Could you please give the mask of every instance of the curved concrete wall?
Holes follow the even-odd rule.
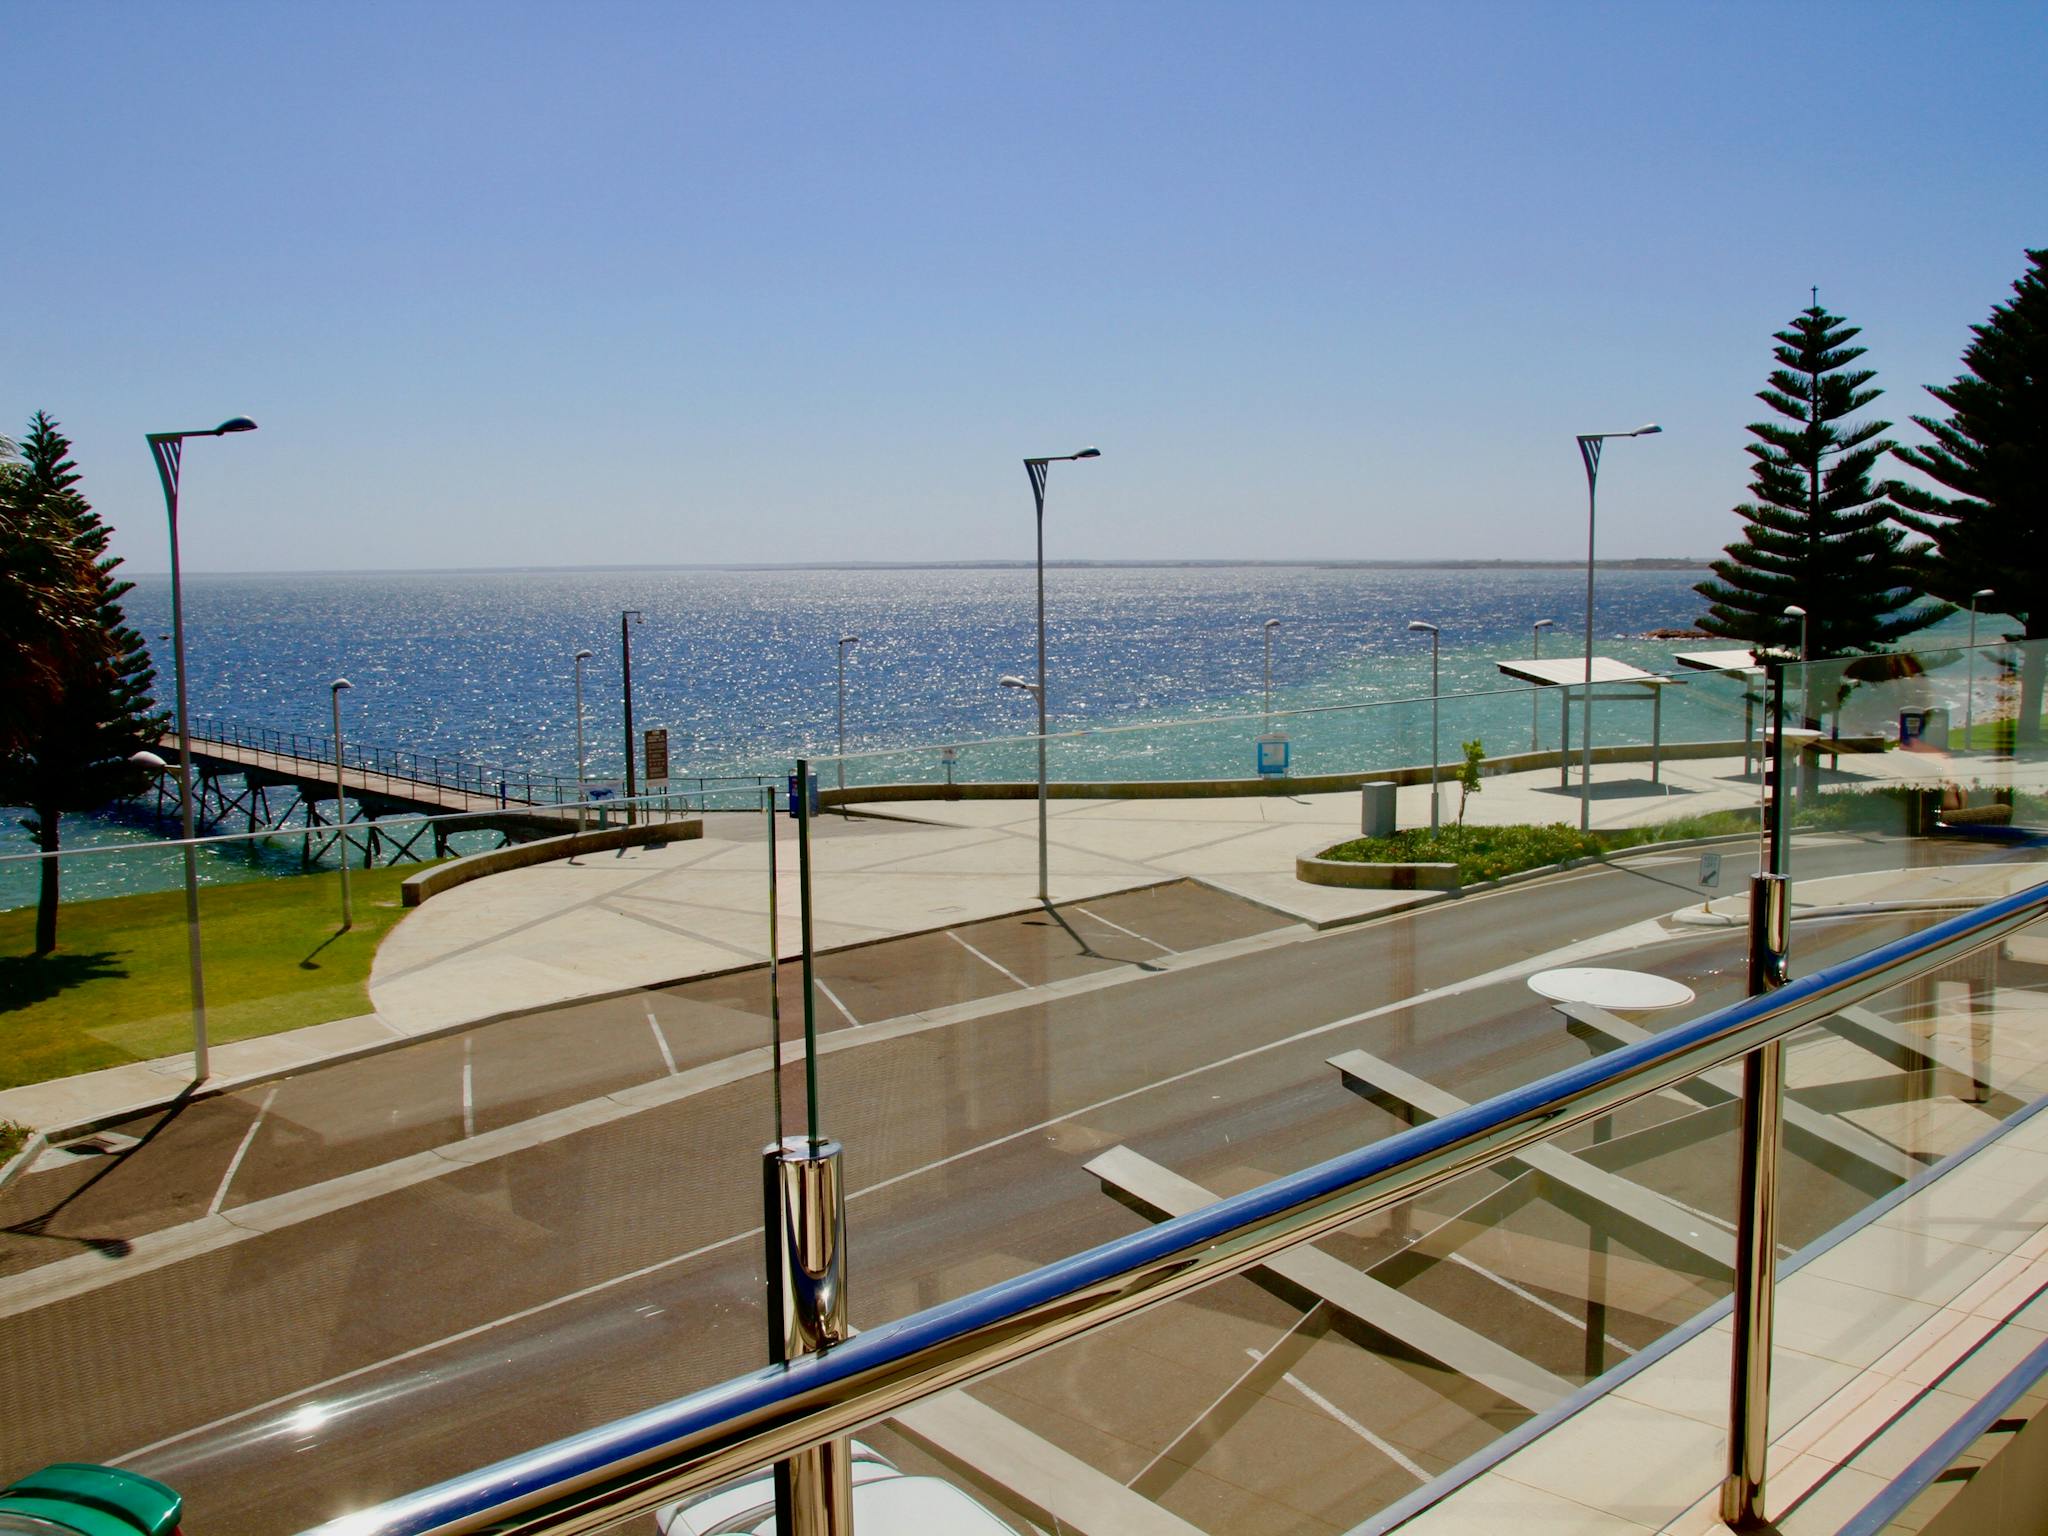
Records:
[[[402,906],[413,907],[451,888],[485,876],[590,852],[700,838],[704,829],[700,818],[635,826],[621,826],[515,844],[439,864],[402,882]]]

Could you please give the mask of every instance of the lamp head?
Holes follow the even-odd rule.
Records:
[[[859,635],[847,635],[839,638],[838,643],[841,647],[858,644],[861,641]]]
[[[1541,619],[1534,622],[1532,627],[1539,630],[1543,628],[1555,627],[1555,621],[1547,619]]]
[[[1626,435],[1635,436],[1654,435],[1661,434],[1662,427],[1655,423],[1648,423]]]
[[[1264,628],[1269,631],[1276,629],[1281,626],[1281,621],[1277,619],[1270,619],[1264,622]]]
[[[1037,690],[1036,683],[1024,677],[1017,675],[1003,675],[999,680],[999,687],[1014,689],[1036,694]]]
[[[1069,456],[1075,460],[1088,459],[1102,456],[1098,448],[1089,446]]]
[[[1807,615],[1807,610],[1798,604],[1789,605],[1783,610],[1784,616],[1804,619]]]
[[[1972,595],[1974,599],[1981,599],[1990,597],[1994,595],[1994,589],[1987,587],[1976,591]]]
[[[1416,620],[1409,623],[1407,627],[1409,632],[1426,632],[1433,635],[1439,633],[1438,626],[1424,621]]]
[[[352,683],[345,676],[334,680],[331,686],[331,691],[338,695],[339,692],[352,689]]]
[[[221,423],[211,434],[216,436],[257,430],[257,423],[245,416],[235,416]]]
[[[591,658],[594,653],[588,649],[579,649],[575,654],[574,659],[578,662]]]
[[[131,763],[143,767],[160,771],[167,769],[169,765],[161,756],[154,752],[146,750],[140,750],[129,755],[127,760]]]

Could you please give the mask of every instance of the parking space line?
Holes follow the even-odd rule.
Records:
[[[850,1026],[857,1028],[862,1027],[860,1020],[856,1018],[837,995],[827,986],[825,982],[814,974],[813,983],[817,990],[823,994],[842,1015]]]
[[[473,1037],[466,1036],[464,1040],[464,1059],[462,1071],[462,1088],[461,1092],[463,1135],[466,1140],[475,1136],[473,1089]]]
[[[263,1123],[278,1092],[278,1086],[273,1086],[266,1095],[255,1118],[226,1169],[215,1195],[207,1210],[209,1216],[216,1215],[221,1211],[230,1185]]]
[[[1019,989],[1029,990],[1031,986],[1015,973],[950,930],[946,930],[946,936],[951,939],[972,955],[994,969],[1014,983]]]
[[[674,1076],[678,1073],[678,1068],[664,1033],[653,1011],[648,1008],[646,1016],[667,1071],[668,1075]]]
[[[1179,954],[1178,950],[1105,918],[1090,909],[1078,905],[1073,909],[1095,922],[1134,939],[1147,944],[1167,954]]]
[[[1577,1317],[1501,1275],[1480,1265],[1463,1254],[1454,1251],[1447,1256],[1450,1261],[1456,1263],[1570,1325],[1582,1333],[1586,1332],[1586,1322],[1581,1318]],[[1626,1354],[1634,1354],[1634,1348],[1623,1341],[1603,1332],[1604,1342]]]
[[[1353,1432],[1413,1476],[1420,1483],[1429,1483],[1432,1475],[1418,1463],[1300,1380],[1290,1371],[1281,1378],[1328,1415]],[[1264,1360],[1264,1352],[1248,1347],[1245,1352],[1256,1361]]]

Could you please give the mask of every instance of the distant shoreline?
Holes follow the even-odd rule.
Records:
[[[716,572],[798,571],[1032,570],[1035,563],[1027,559],[938,561],[831,561],[545,566],[389,568],[186,572],[188,576],[235,578],[326,576],[382,577],[418,575],[590,574],[693,571]],[[1585,570],[1584,560],[1484,559],[1148,559],[1113,560],[1049,559],[1046,569],[1191,569],[1444,570],[1514,571]],[[1709,570],[1712,558],[1646,557],[1596,560],[1596,570],[1639,571]],[[124,564],[122,574],[129,579],[167,577],[168,571],[138,569]]]

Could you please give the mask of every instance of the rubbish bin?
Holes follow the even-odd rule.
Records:
[[[1362,786],[1362,804],[1361,835],[1368,837],[1389,837],[1396,831],[1396,808],[1397,786],[1391,782],[1370,782]]]
[[[153,1479],[131,1471],[88,1464],[60,1463],[45,1467],[0,1491],[0,1534],[74,1532],[82,1536],[177,1536],[183,1498],[174,1490]]]

